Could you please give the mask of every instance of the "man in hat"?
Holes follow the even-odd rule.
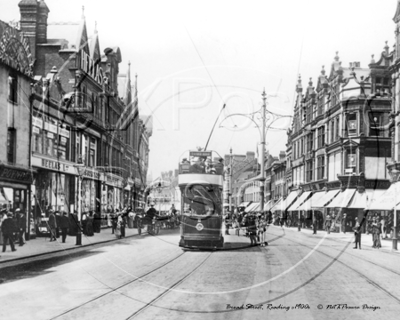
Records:
[[[11,212],[9,212],[6,219],[2,222],[1,229],[3,236],[3,250],[1,251],[5,252],[6,251],[7,241],[9,241],[12,251],[16,251],[13,240],[13,233],[16,232],[17,228],[13,220],[13,216]]]
[[[328,234],[330,234],[330,232],[332,224],[332,220],[329,214],[328,214],[325,221],[325,228]]]
[[[24,235],[26,231],[26,218],[24,213],[18,208],[17,210],[16,208],[17,222],[19,238],[19,246],[23,246],[25,242],[24,239]]]
[[[49,211],[49,218],[48,223],[50,230],[50,241],[56,241],[56,230],[57,226],[56,217],[53,210],[51,208]]]
[[[355,247],[352,249],[357,249],[357,246],[361,251],[361,227],[357,217],[355,219],[355,225],[353,229],[354,230],[355,242]]]

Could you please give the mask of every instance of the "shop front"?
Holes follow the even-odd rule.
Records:
[[[76,209],[75,193],[76,187],[76,172],[72,162],[58,161],[35,155],[32,159],[32,164],[36,171],[34,183],[32,187],[33,200],[32,198],[33,215],[35,222],[39,223],[42,215],[48,216],[49,209],[56,211],[64,211],[68,213],[73,213]]]
[[[81,177],[82,179],[82,184],[81,188],[82,194],[82,213],[86,213],[92,211],[93,213],[100,212],[101,208],[101,184],[102,186],[101,177],[101,173],[96,170],[92,168],[86,168],[83,172]]]
[[[30,191],[30,186],[33,181],[33,171],[3,164],[0,164],[0,210],[4,210],[13,213],[15,218],[15,210],[19,209],[25,214],[27,223],[26,230],[30,230],[26,234],[26,239],[29,239],[30,235],[34,230],[30,227],[32,219],[31,214],[30,200],[31,196]]]

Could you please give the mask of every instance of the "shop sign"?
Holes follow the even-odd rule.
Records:
[[[36,127],[33,127],[32,130],[33,133],[36,134],[40,134],[40,129]]]
[[[37,127],[42,128],[43,128],[43,120],[39,118],[35,117],[32,117],[32,124]]]
[[[83,177],[87,178],[96,179],[100,179],[100,173],[96,171],[87,169],[87,170],[84,171],[83,176]]]
[[[46,159],[42,159],[42,166],[46,168],[48,168],[54,170],[62,171],[67,172],[69,171],[69,165],[55,161],[48,160]]]
[[[25,74],[30,77],[34,76],[32,68],[34,63],[30,48],[29,42],[28,38],[24,36],[23,32],[21,32],[5,23],[0,20],[0,61],[1,61],[12,68],[17,70]]]
[[[4,166],[0,166],[0,178],[18,181],[19,182],[31,183],[32,181],[32,173],[29,171],[22,170],[13,168],[8,168]]]
[[[57,133],[57,126],[47,122],[45,122],[44,129],[51,132],[56,133]]]
[[[60,135],[65,137],[68,138],[70,137],[70,132],[67,130],[63,128],[59,128],[59,133]]]
[[[51,139],[54,139],[54,134],[50,132],[47,132],[47,137]]]
[[[96,63],[85,51],[81,50],[80,53],[80,69],[82,70],[98,83],[103,86],[104,78],[104,73],[102,68],[100,67],[100,63],[96,61]]]

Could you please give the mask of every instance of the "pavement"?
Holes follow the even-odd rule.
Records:
[[[50,254],[58,252],[76,250],[80,248],[92,246],[96,244],[112,242],[119,240],[111,232],[111,228],[106,228],[90,237],[82,235],[82,245],[76,245],[76,236],[67,236],[65,244],[61,242],[61,235],[56,241],[50,242],[48,237],[37,237],[28,241],[21,248],[16,242],[16,246],[17,251],[11,252],[11,248],[8,244],[6,252],[0,253],[0,268],[3,263],[8,262],[22,260],[35,257],[43,257]],[[244,236],[244,232],[242,230],[239,237],[236,235],[234,229],[229,229],[230,235],[224,235],[225,242],[224,246],[221,250],[234,250],[250,247],[250,240]],[[382,250],[396,253],[400,252],[392,249],[392,239],[381,239],[382,248],[378,249],[372,248],[372,235],[362,234],[361,241],[362,245],[362,249],[375,250]],[[349,232],[345,233],[332,232],[326,236],[332,239],[345,242],[354,241],[354,234]],[[327,231],[318,230],[315,236],[311,229],[302,228],[300,232],[307,234],[311,237],[324,237]],[[136,228],[125,228],[125,237],[128,238],[139,236]],[[296,227],[283,228],[283,230],[291,232],[299,232]],[[279,226],[271,225],[269,228],[282,229]],[[267,240],[269,233],[267,229]]]
[[[384,239],[381,238],[381,248],[377,249],[378,248],[373,248],[372,234],[368,234],[363,233],[361,236],[361,250],[381,250],[396,253],[400,253],[400,246],[398,246],[398,250],[392,250],[393,242],[388,234],[388,238]],[[349,232],[344,233],[342,232],[330,232],[328,235],[327,232],[323,230],[318,230],[316,235],[313,235],[313,230],[308,228],[302,228],[300,232],[307,234],[311,237],[317,237],[321,238],[325,236],[332,239],[345,242],[354,242],[354,232]],[[284,227],[283,226],[283,230],[292,232],[299,232],[297,227]],[[269,228],[281,229],[282,227],[278,226],[272,225]]]
[[[15,247],[17,251],[12,252],[10,245],[7,245],[6,252],[0,253],[0,268],[3,263],[21,260],[22,263],[24,259],[38,257],[44,257],[53,253],[62,252],[71,252],[71,250],[76,250],[83,247],[87,247],[102,243],[107,243],[119,240],[115,235],[111,233],[111,228],[102,228],[100,233],[94,233],[94,236],[89,237],[82,234],[82,245],[76,245],[76,236],[67,236],[65,244],[61,242],[61,236],[55,241],[50,242],[48,237],[37,237],[25,242],[24,246],[19,246],[18,242],[14,243]],[[243,236],[243,231],[239,237],[234,234],[234,230],[230,229],[230,235],[224,235],[225,242],[224,246],[225,247],[219,250],[231,250],[245,248],[249,247],[250,239]],[[125,228],[125,238],[130,238],[139,236],[137,228]],[[142,235],[148,234],[142,228]],[[170,230],[168,229],[161,229],[160,235],[162,235],[163,230]]]

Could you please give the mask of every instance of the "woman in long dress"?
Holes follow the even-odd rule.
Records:
[[[121,229],[122,223],[123,223],[121,214],[118,214],[117,222],[114,233],[115,233],[115,235],[117,239],[121,239]]]
[[[86,233],[84,233],[88,236],[92,236],[94,235],[93,224],[94,219],[93,214],[94,213],[90,212],[87,218],[86,223]]]

